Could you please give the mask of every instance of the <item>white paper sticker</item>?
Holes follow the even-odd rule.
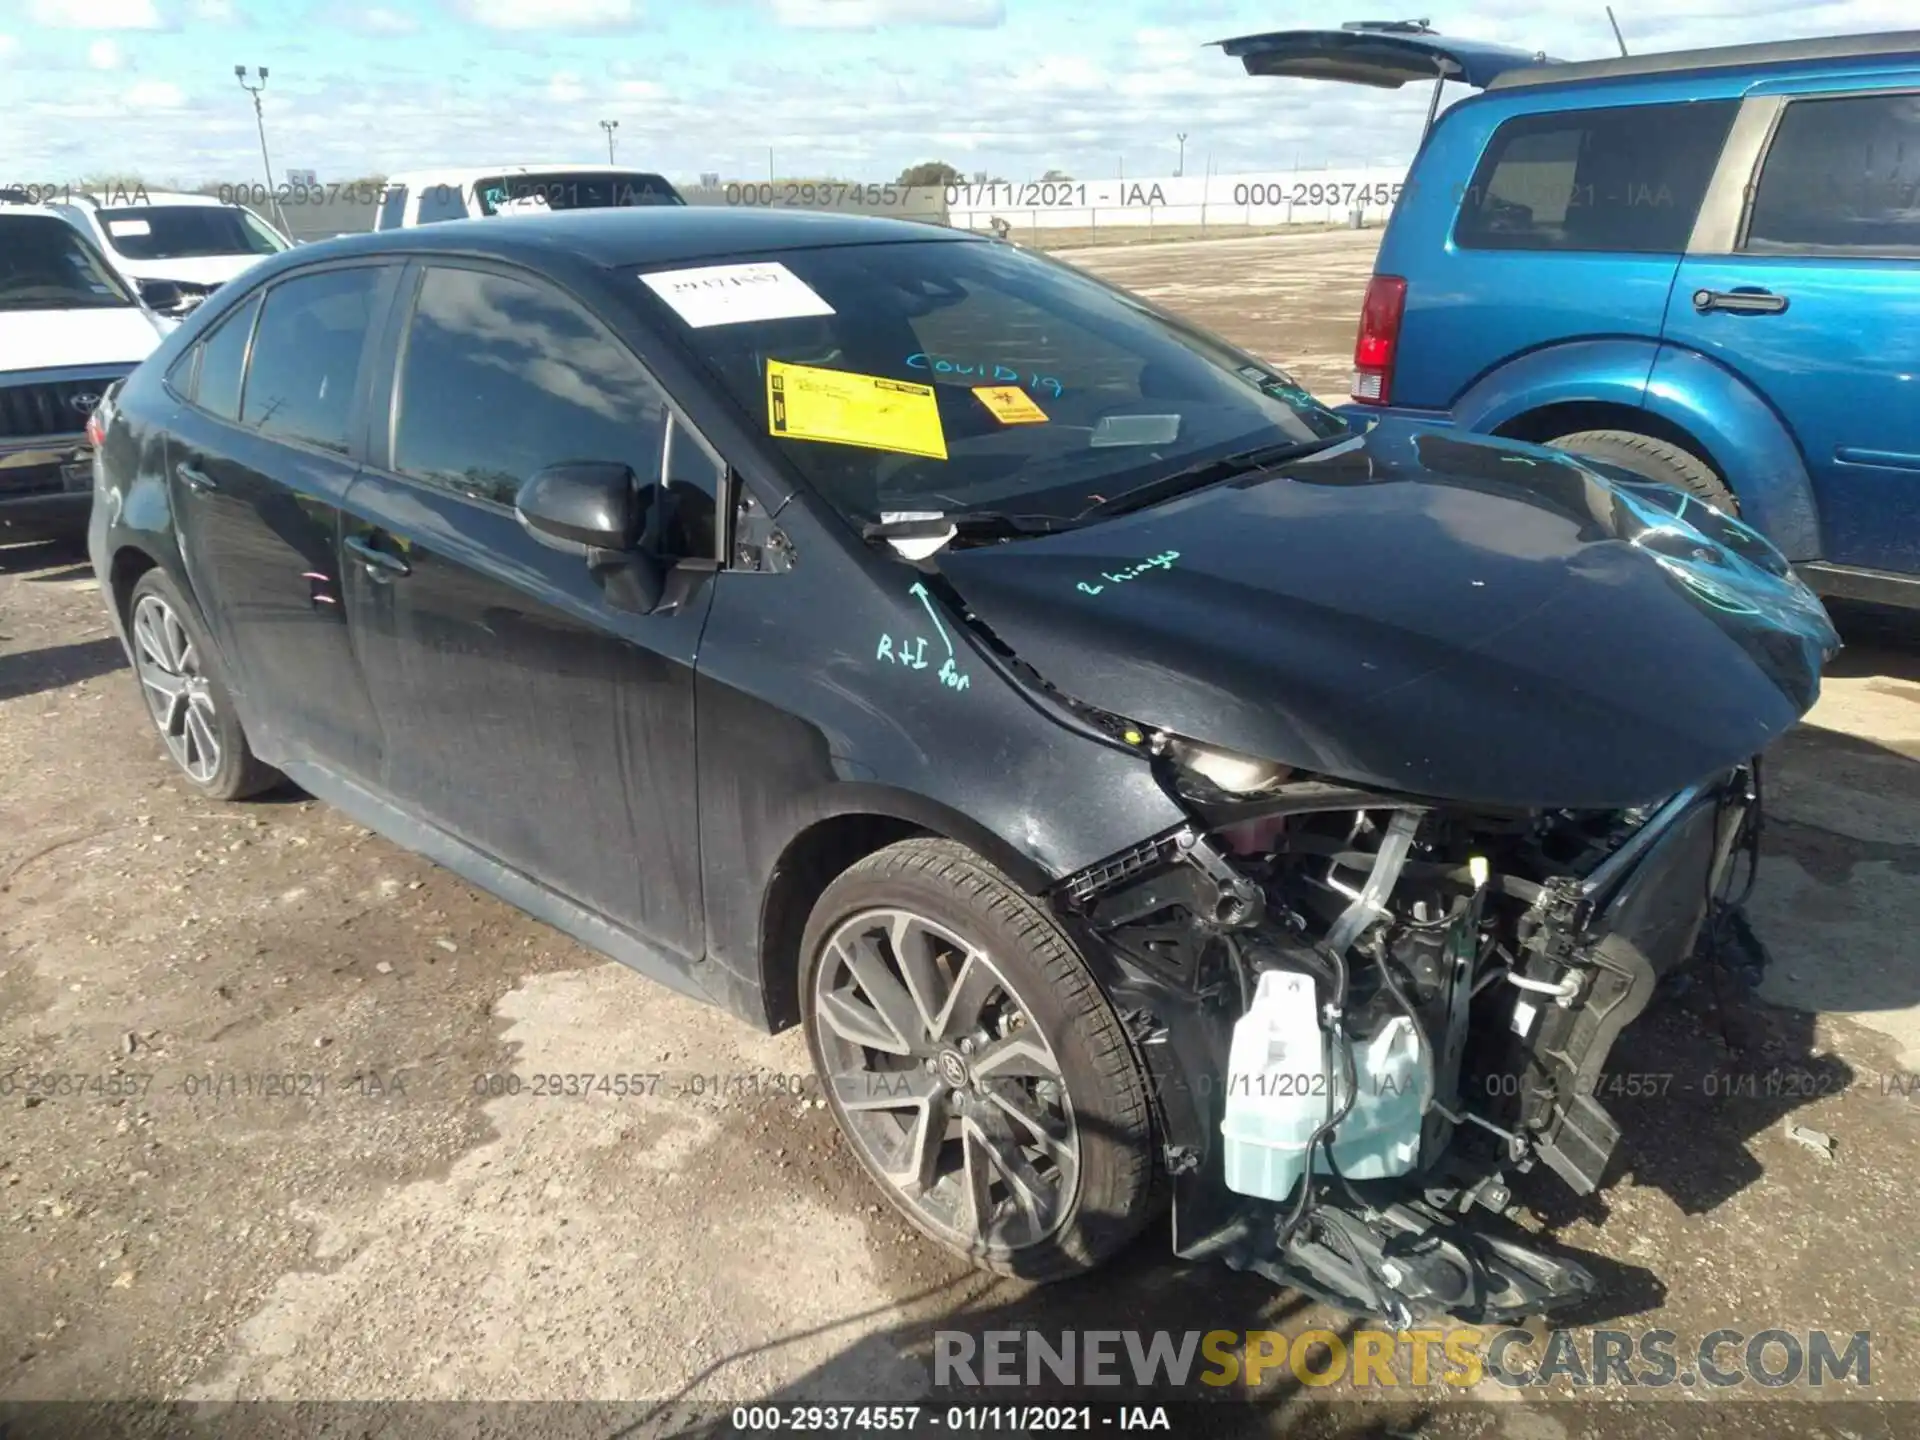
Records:
[[[115,220],[107,222],[108,233],[117,238],[146,236],[151,234],[151,227],[148,221],[141,219]]]
[[[639,277],[693,328],[776,319],[828,315],[835,313],[822,297],[778,261],[698,267],[646,274]]]
[[[1515,1003],[1512,1025],[1513,1032],[1524,1037],[1529,1033],[1533,1021],[1537,1013],[1536,1007],[1528,1001],[1520,1000]]]

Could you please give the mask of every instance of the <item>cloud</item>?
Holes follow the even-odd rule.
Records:
[[[153,0],[33,0],[28,11],[35,23],[46,28],[93,30],[153,30],[167,28]]]
[[[238,17],[230,0],[193,0],[188,10],[195,20],[207,23],[224,24],[234,23]]]
[[[346,27],[359,33],[380,36],[398,36],[416,33],[421,28],[419,19],[410,13],[379,5],[349,7],[335,13],[335,18]]]
[[[770,0],[776,22],[794,28],[849,30],[872,30],[891,26],[926,25],[993,29],[1004,24],[1006,17],[1004,0]]]
[[[508,31],[548,30],[581,31],[603,31],[630,28],[640,23],[643,17],[638,0],[450,0],[454,14],[484,28]]]
[[[547,97],[559,105],[576,103],[586,98],[588,91],[577,74],[570,72],[560,72],[552,75],[548,82]]]
[[[0,34],[0,62],[10,61],[19,52],[19,43],[18,38],[10,34]]]
[[[125,93],[126,106],[135,110],[178,110],[186,104],[184,94],[179,86],[170,82],[148,80],[137,82],[129,87]]]
[[[124,67],[125,57],[120,47],[114,40],[104,38],[90,43],[87,53],[88,64],[93,68],[104,71],[114,71]]]

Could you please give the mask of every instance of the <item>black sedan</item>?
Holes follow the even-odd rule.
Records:
[[[1823,611],[1764,539],[1677,491],[1553,451],[1402,426],[1357,433],[1276,367],[1061,264],[990,238],[874,218],[664,208],[458,223],[329,241],[274,257],[215,295],[107,400],[91,534],[93,559],[155,725],[189,784],[234,800],[286,779],[635,969],[771,1030],[800,1023],[849,1146],[899,1209],[933,1238],[999,1271],[1050,1279],[1099,1263],[1174,1202],[1173,1242],[1368,1313],[1500,1319],[1586,1296],[1589,1272],[1506,1229],[1507,1179],[1537,1165],[1590,1192],[1619,1135],[1592,1085],[1615,1038],[1721,905],[1754,827],[1761,751],[1811,705],[1836,640]]]

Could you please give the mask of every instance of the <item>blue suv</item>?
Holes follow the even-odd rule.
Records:
[[[1673,484],[1744,518],[1771,537],[1814,588],[1828,595],[1920,606],[1920,32],[1852,36],[1564,63],[1537,52],[1445,37],[1414,22],[1255,35],[1221,43],[1251,73],[1394,87],[1432,81],[1428,129],[1385,233],[1362,310],[1350,415],[1401,419],[1553,445]],[[1441,111],[1441,89],[1449,80],[1480,91]]]

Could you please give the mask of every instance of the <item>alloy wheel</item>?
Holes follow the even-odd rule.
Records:
[[[222,756],[217,709],[197,646],[173,608],[157,595],[142,595],[135,607],[132,626],[137,674],[151,715],[175,761],[190,778],[204,785],[219,771]]]
[[[1043,1241],[1062,1225],[1078,1191],[1080,1138],[1060,1065],[1030,1007],[984,949],[929,918],[901,909],[874,909],[852,916],[830,935],[814,977],[814,1010],[827,1084],[846,1131],[871,1166],[926,1226],[966,1249],[1017,1250]]]

